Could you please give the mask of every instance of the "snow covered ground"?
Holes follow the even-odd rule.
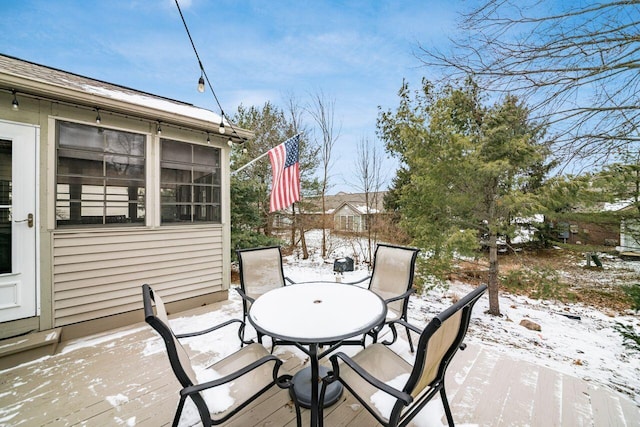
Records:
[[[606,313],[582,304],[566,304],[523,297],[503,293],[500,297],[501,318],[487,315],[488,297],[483,297],[475,306],[466,342],[485,345],[510,357],[545,366],[627,395],[640,407],[640,352],[624,347],[622,337],[614,328],[617,322],[631,326],[640,334],[640,318],[635,312]],[[331,237],[329,253],[325,261],[320,257],[319,232],[313,231],[307,235],[311,257],[303,261],[297,253],[285,257],[284,274],[298,282],[312,280],[334,280],[338,278],[333,271],[333,259],[349,256],[364,260],[362,241]],[[446,287],[435,288],[422,295],[413,295],[410,301],[409,318],[412,323],[422,327],[434,316],[472,289],[471,285],[453,281]],[[177,317],[170,322],[177,333],[203,329],[233,317],[242,316],[241,301],[237,293],[232,290],[229,304],[225,304],[223,309],[196,316]],[[237,337],[230,327],[227,336],[213,344],[208,340],[189,339],[184,342],[190,353],[197,356],[199,363],[195,368],[198,374],[214,362],[237,349]],[[80,339],[66,345],[58,355],[46,356],[43,360],[52,360],[79,349],[91,346],[110,345],[122,335],[135,333],[140,329],[128,328],[122,332],[105,334]],[[419,415],[413,424],[422,427],[442,427],[442,407],[437,401],[429,404]],[[618,270],[623,278],[626,272],[640,271],[640,262],[623,262],[611,259],[607,261],[608,276],[613,277]],[[143,344],[145,355],[161,354],[165,351],[162,341],[153,333]],[[357,264],[355,271],[342,273],[341,281],[354,281],[369,275],[366,265]],[[391,347],[408,360],[412,358],[406,342],[400,340]],[[197,412],[189,400],[181,421],[198,420]],[[519,324],[525,318],[541,326],[541,331],[529,330]],[[115,395],[105,398],[114,406],[118,406],[126,396]],[[14,409],[0,410],[0,426],[3,416],[14,416]],[[292,346],[276,347],[276,354],[282,351],[299,351]],[[348,354],[353,348],[345,348]],[[306,356],[300,351],[301,359]]]
[[[503,316],[497,317],[487,314],[488,298],[484,297],[476,304],[467,337],[467,342],[480,342],[500,352],[602,385],[630,396],[640,407],[640,352],[624,347],[622,335],[614,329],[617,322],[631,326],[640,334],[640,316],[631,311],[616,313],[615,317],[583,304],[568,304],[527,298],[503,293],[500,297],[500,309]],[[310,259],[302,260],[295,253],[285,259],[284,273],[296,282],[313,279],[336,280],[332,263],[333,259],[347,256],[363,258],[359,252],[364,245],[351,239],[343,240],[332,236],[328,261],[323,261],[319,254],[318,232],[314,231],[306,235],[309,244],[312,248]],[[422,295],[413,296],[410,301],[410,322],[423,326],[435,315],[450,305],[454,297],[460,297],[471,291],[473,286],[453,281],[447,288],[435,288]],[[608,262],[607,268],[626,270],[640,270],[640,262],[620,262]],[[343,273],[342,281],[354,281],[369,274],[365,267],[361,266],[356,271]],[[529,330],[519,324],[525,318],[541,326],[541,331]]]

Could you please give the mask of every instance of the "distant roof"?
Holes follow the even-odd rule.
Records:
[[[165,113],[165,117],[158,117],[164,119],[176,119],[180,121],[180,117],[206,122],[212,125],[219,125],[222,116],[212,111],[195,106],[191,104],[152,94],[68,72],[5,55],[0,54],[0,85],[7,86],[7,90],[14,90],[32,95],[44,95],[48,93],[57,95],[71,102],[77,99],[71,95],[76,94],[78,100],[83,100],[89,107],[112,108],[119,102],[142,107],[148,110]],[[250,132],[240,129],[244,137],[251,136]]]
[[[331,213],[345,203],[350,204],[355,209],[364,212],[362,209],[366,210],[365,193],[352,193],[340,192],[334,195],[329,195],[325,196],[325,203],[326,213]],[[371,211],[375,213],[384,211],[383,204],[383,198],[386,193],[385,191],[369,193],[369,198]],[[319,211],[321,209],[321,200],[318,198],[313,200],[317,206]]]

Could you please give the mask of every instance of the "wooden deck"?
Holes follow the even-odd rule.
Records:
[[[62,344],[55,355],[0,372],[0,426],[67,426],[76,425],[99,426],[165,426],[171,423],[178,399],[179,385],[171,372],[161,340],[153,330],[143,322],[134,326]],[[456,423],[486,426],[640,426],[640,409],[627,397],[604,388],[539,366],[512,359],[481,345],[471,345],[464,351],[458,353],[448,371],[447,389]],[[274,389],[226,425],[239,427],[254,426],[295,426],[295,417],[287,391]],[[328,427],[341,426],[373,426],[377,422],[346,392],[338,403],[325,411],[325,423]],[[414,425],[445,426],[440,401],[435,401],[426,408]],[[300,352],[283,347],[276,353],[285,361],[284,368],[293,374],[305,364]],[[196,310],[196,314],[217,309],[230,317],[240,315],[239,306],[227,301]],[[205,365],[213,362],[221,355],[194,351],[195,362]],[[304,410],[303,426],[309,424],[309,412]],[[233,343],[223,343],[227,352]]]

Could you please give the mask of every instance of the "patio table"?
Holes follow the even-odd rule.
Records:
[[[318,426],[320,375],[319,360],[339,347],[341,343],[349,338],[363,334],[384,323],[387,309],[385,303],[378,295],[364,288],[329,282],[316,282],[290,285],[271,290],[256,299],[249,312],[249,320],[256,330],[264,334],[294,344],[310,357],[310,370],[302,370],[294,376],[294,391],[301,405],[311,409],[311,427]],[[341,397],[342,385],[336,381],[326,393],[325,405],[333,404]],[[319,348],[325,344],[329,347],[319,352]]]

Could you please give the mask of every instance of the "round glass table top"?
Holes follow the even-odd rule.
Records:
[[[323,342],[344,339],[366,332],[383,321],[386,315],[386,305],[380,297],[367,289],[351,285],[327,282],[329,283],[313,283],[293,284],[272,290],[259,297],[251,306],[249,317],[252,324],[262,332],[275,337],[302,343]]]

